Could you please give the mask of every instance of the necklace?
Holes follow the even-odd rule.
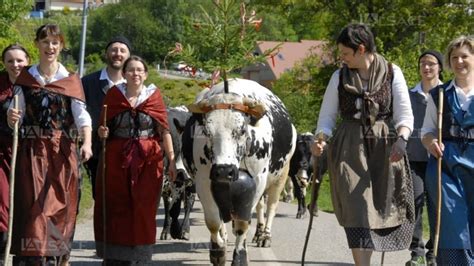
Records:
[[[50,82],[53,78],[58,70],[58,66],[54,72],[53,70],[53,73],[48,75],[43,71],[39,65],[38,64],[38,68],[37,68],[39,73],[44,79],[46,82]]]

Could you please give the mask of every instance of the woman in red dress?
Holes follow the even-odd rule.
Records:
[[[41,265],[47,262],[62,265],[68,265],[67,258],[69,254],[76,220],[79,185],[79,162],[88,160],[92,154],[91,147],[91,119],[86,109],[84,94],[79,76],[68,71],[58,60],[61,51],[65,45],[64,37],[58,25],[46,24],[37,29],[35,42],[39,55],[39,63],[23,70],[17,79],[14,90],[19,100],[19,108],[15,109],[11,104],[8,113],[8,122],[11,127],[18,120],[21,125],[21,133],[18,150],[15,192],[15,209],[12,245],[12,252],[15,256],[13,261],[15,265]],[[75,147],[78,133],[82,136],[83,141],[80,148]]]
[[[106,120],[108,125],[99,127],[98,133],[101,138],[107,138],[106,145],[106,170],[104,175],[99,167],[96,183],[96,194],[94,212],[94,226],[97,254],[104,259],[105,263],[111,265],[143,265],[151,262],[152,248],[156,238],[156,213],[158,200],[160,196],[163,178],[163,148],[170,162],[170,174],[173,181],[176,176],[176,171],[172,141],[168,126],[166,108],[159,89],[153,85],[143,86],[148,74],[147,64],[140,57],[132,56],[124,62],[123,73],[127,83],[113,87],[107,92],[103,104],[108,106]],[[105,210],[105,227],[102,221]],[[104,113],[101,114],[101,122],[104,118]],[[105,175],[105,188],[102,183]],[[102,202],[105,197],[105,208]]]
[[[6,47],[2,53],[2,61],[7,71],[0,73],[0,105],[1,109],[0,114],[0,254],[4,254],[5,242],[7,236],[9,211],[9,183],[10,167],[12,147],[12,129],[8,126],[7,119],[7,110],[13,98],[13,85],[23,68],[29,64],[29,54],[23,47],[17,44],[13,44]]]

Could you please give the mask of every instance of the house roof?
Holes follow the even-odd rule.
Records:
[[[257,52],[262,53],[279,45],[281,45],[272,55],[266,59],[268,65],[277,79],[279,78],[282,73],[290,69],[294,66],[296,62],[300,61],[305,58],[312,54],[318,54],[323,56],[325,54],[323,50],[324,47],[327,42],[326,41],[312,40],[302,40],[298,42],[287,42],[265,41],[257,41]]]

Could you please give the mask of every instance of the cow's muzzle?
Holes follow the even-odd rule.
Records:
[[[227,222],[231,220],[239,220],[250,221],[251,217],[252,204],[256,191],[256,184],[254,179],[246,170],[239,170],[236,166],[222,165],[214,165],[211,169],[211,191],[214,199],[219,209],[220,214],[223,221]]]

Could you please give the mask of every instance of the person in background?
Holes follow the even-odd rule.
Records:
[[[103,100],[108,90],[113,86],[125,83],[126,81],[122,75],[122,68],[125,61],[129,58],[131,50],[131,45],[128,39],[122,36],[118,36],[111,39],[105,47],[105,55],[106,67],[98,71],[85,76],[82,79],[82,83],[84,90],[87,105],[87,109],[92,118],[92,145],[93,155],[86,164],[91,182],[92,186],[92,193],[95,198],[95,184],[97,169],[101,151],[101,143],[97,133],[97,128],[100,123],[99,118],[103,105]]]
[[[331,178],[331,193],[334,210],[340,225],[344,227],[355,265],[369,265],[373,251],[394,251],[408,248],[413,231],[414,217],[414,206],[412,182],[406,157],[406,145],[413,127],[413,119],[407,87],[403,74],[399,67],[389,62],[376,51],[374,37],[370,29],[365,24],[350,24],[342,30],[337,40],[338,49],[344,66],[332,75],[325,93],[315,134],[316,139],[312,146],[312,151],[315,156],[321,156],[329,137],[331,137],[328,149],[328,167]],[[333,134],[338,114],[343,118]]]
[[[19,99],[19,108],[15,109],[11,104],[8,113],[8,122],[11,128],[18,120],[21,125],[21,134],[19,141],[16,175],[15,197],[14,201],[15,207],[12,247],[13,261],[14,265],[42,265],[47,263],[55,265],[69,265],[68,258],[72,245],[71,241],[75,226],[78,196],[79,162],[86,162],[91,156],[91,119],[86,109],[84,94],[78,75],[70,73],[58,60],[61,51],[65,46],[65,40],[59,26],[54,24],[44,24],[36,32],[35,44],[38,49],[39,63],[23,70],[15,82],[15,93]],[[82,139],[82,145],[78,151],[76,141],[78,134]]]
[[[425,193],[424,184],[427,160],[428,160],[428,154],[422,144],[420,130],[423,124],[428,99],[430,90],[442,84],[443,56],[439,51],[429,50],[422,53],[418,59],[418,67],[421,80],[409,93],[412,110],[414,117],[414,129],[407,145],[407,153],[410,165],[413,181],[415,204],[416,223],[409,250],[411,251],[411,260],[406,263],[407,266],[412,265],[425,265],[425,245],[423,241],[423,231],[422,216],[425,199]],[[435,260],[433,253],[433,244],[430,236],[430,238],[426,245],[426,263],[434,266]]]
[[[104,175],[101,166],[98,171],[94,212],[94,229],[97,254],[104,259],[106,265],[149,265],[156,237],[156,210],[161,191],[163,179],[163,149],[168,159],[171,182],[176,179],[176,167],[171,136],[168,125],[166,107],[159,89],[153,85],[146,87],[144,83],[148,76],[148,68],[144,60],[137,56],[132,56],[123,64],[123,74],[128,83],[115,86],[108,91],[103,102],[108,106],[106,117],[107,125],[101,125],[98,130],[100,138],[107,138],[105,161],[106,169]],[[101,122],[105,114],[101,113]]]
[[[25,48],[17,44],[13,44],[6,47],[2,52],[1,58],[6,71],[0,73],[0,105],[1,109],[0,114],[0,254],[4,254],[7,236],[9,215],[9,184],[10,168],[12,148],[12,129],[8,126],[7,119],[7,111],[13,98],[13,85],[24,67],[29,64],[29,55]],[[3,265],[3,255],[0,259],[0,265]]]
[[[441,176],[442,188],[441,219],[438,252],[436,262],[440,265],[474,265],[474,170],[474,35],[457,37],[447,46],[446,63],[447,67],[454,73],[454,79],[447,82],[430,91],[426,112],[421,132],[423,144],[431,155],[428,161],[425,180],[428,200],[430,224],[435,225],[438,195],[437,194],[438,173],[437,168],[437,158],[442,157],[442,165]],[[437,123],[440,90],[443,91],[442,144],[438,144]],[[433,225],[430,232],[434,235]]]

